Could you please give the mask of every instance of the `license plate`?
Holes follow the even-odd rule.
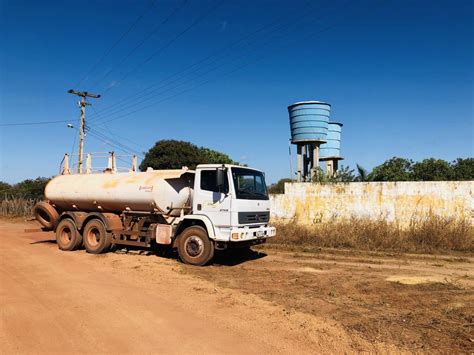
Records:
[[[257,231],[256,233],[256,237],[263,237],[265,235],[264,231]]]

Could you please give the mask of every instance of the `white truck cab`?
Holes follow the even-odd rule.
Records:
[[[275,236],[276,232],[275,228],[268,225],[270,216],[270,205],[265,180],[264,173],[258,170],[241,166],[231,165],[204,164],[197,166],[194,181],[194,191],[192,203],[192,214],[185,216],[186,220],[201,217],[209,222],[207,226],[209,237],[217,243],[217,248],[225,248],[230,243],[245,244],[241,242],[251,242],[251,244],[264,243],[266,238]]]

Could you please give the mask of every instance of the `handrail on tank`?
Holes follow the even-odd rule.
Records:
[[[126,154],[118,155],[114,151],[106,153],[102,152],[92,153],[88,153],[86,156],[86,164],[85,174],[98,173],[115,173],[120,171],[135,172],[137,171],[137,155],[124,155]],[[70,155],[66,152],[60,164],[59,170],[61,175],[67,175],[72,174],[73,169],[76,164],[70,164]],[[123,157],[131,157],[132,162],[131,167],[118,167],[116,160]],[[92,158],[107,158],[107,166],[103,167],[93,167]]]

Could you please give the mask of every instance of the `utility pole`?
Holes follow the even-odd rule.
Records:
[[[85,91],[81,92],[76,91],[71,88],[68,93],[77,95],[77,96],[81,97],[81,101],[79,102],[79,106],[81,110],[80,124],[79,131],[79,145],[78,168],[78,173],[80,174],[82,173],[83,159],[84,135],[85,129],[85,119],[86,105],[92,105],[86,102],[86,97],[95,98],[100,98],[100,95],[91,94]]]

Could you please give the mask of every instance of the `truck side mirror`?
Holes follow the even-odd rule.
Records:
[[[220,168],[217,168],[216,175],[216,186],[221,190],[223,189],[225,182],[225,170]]]

